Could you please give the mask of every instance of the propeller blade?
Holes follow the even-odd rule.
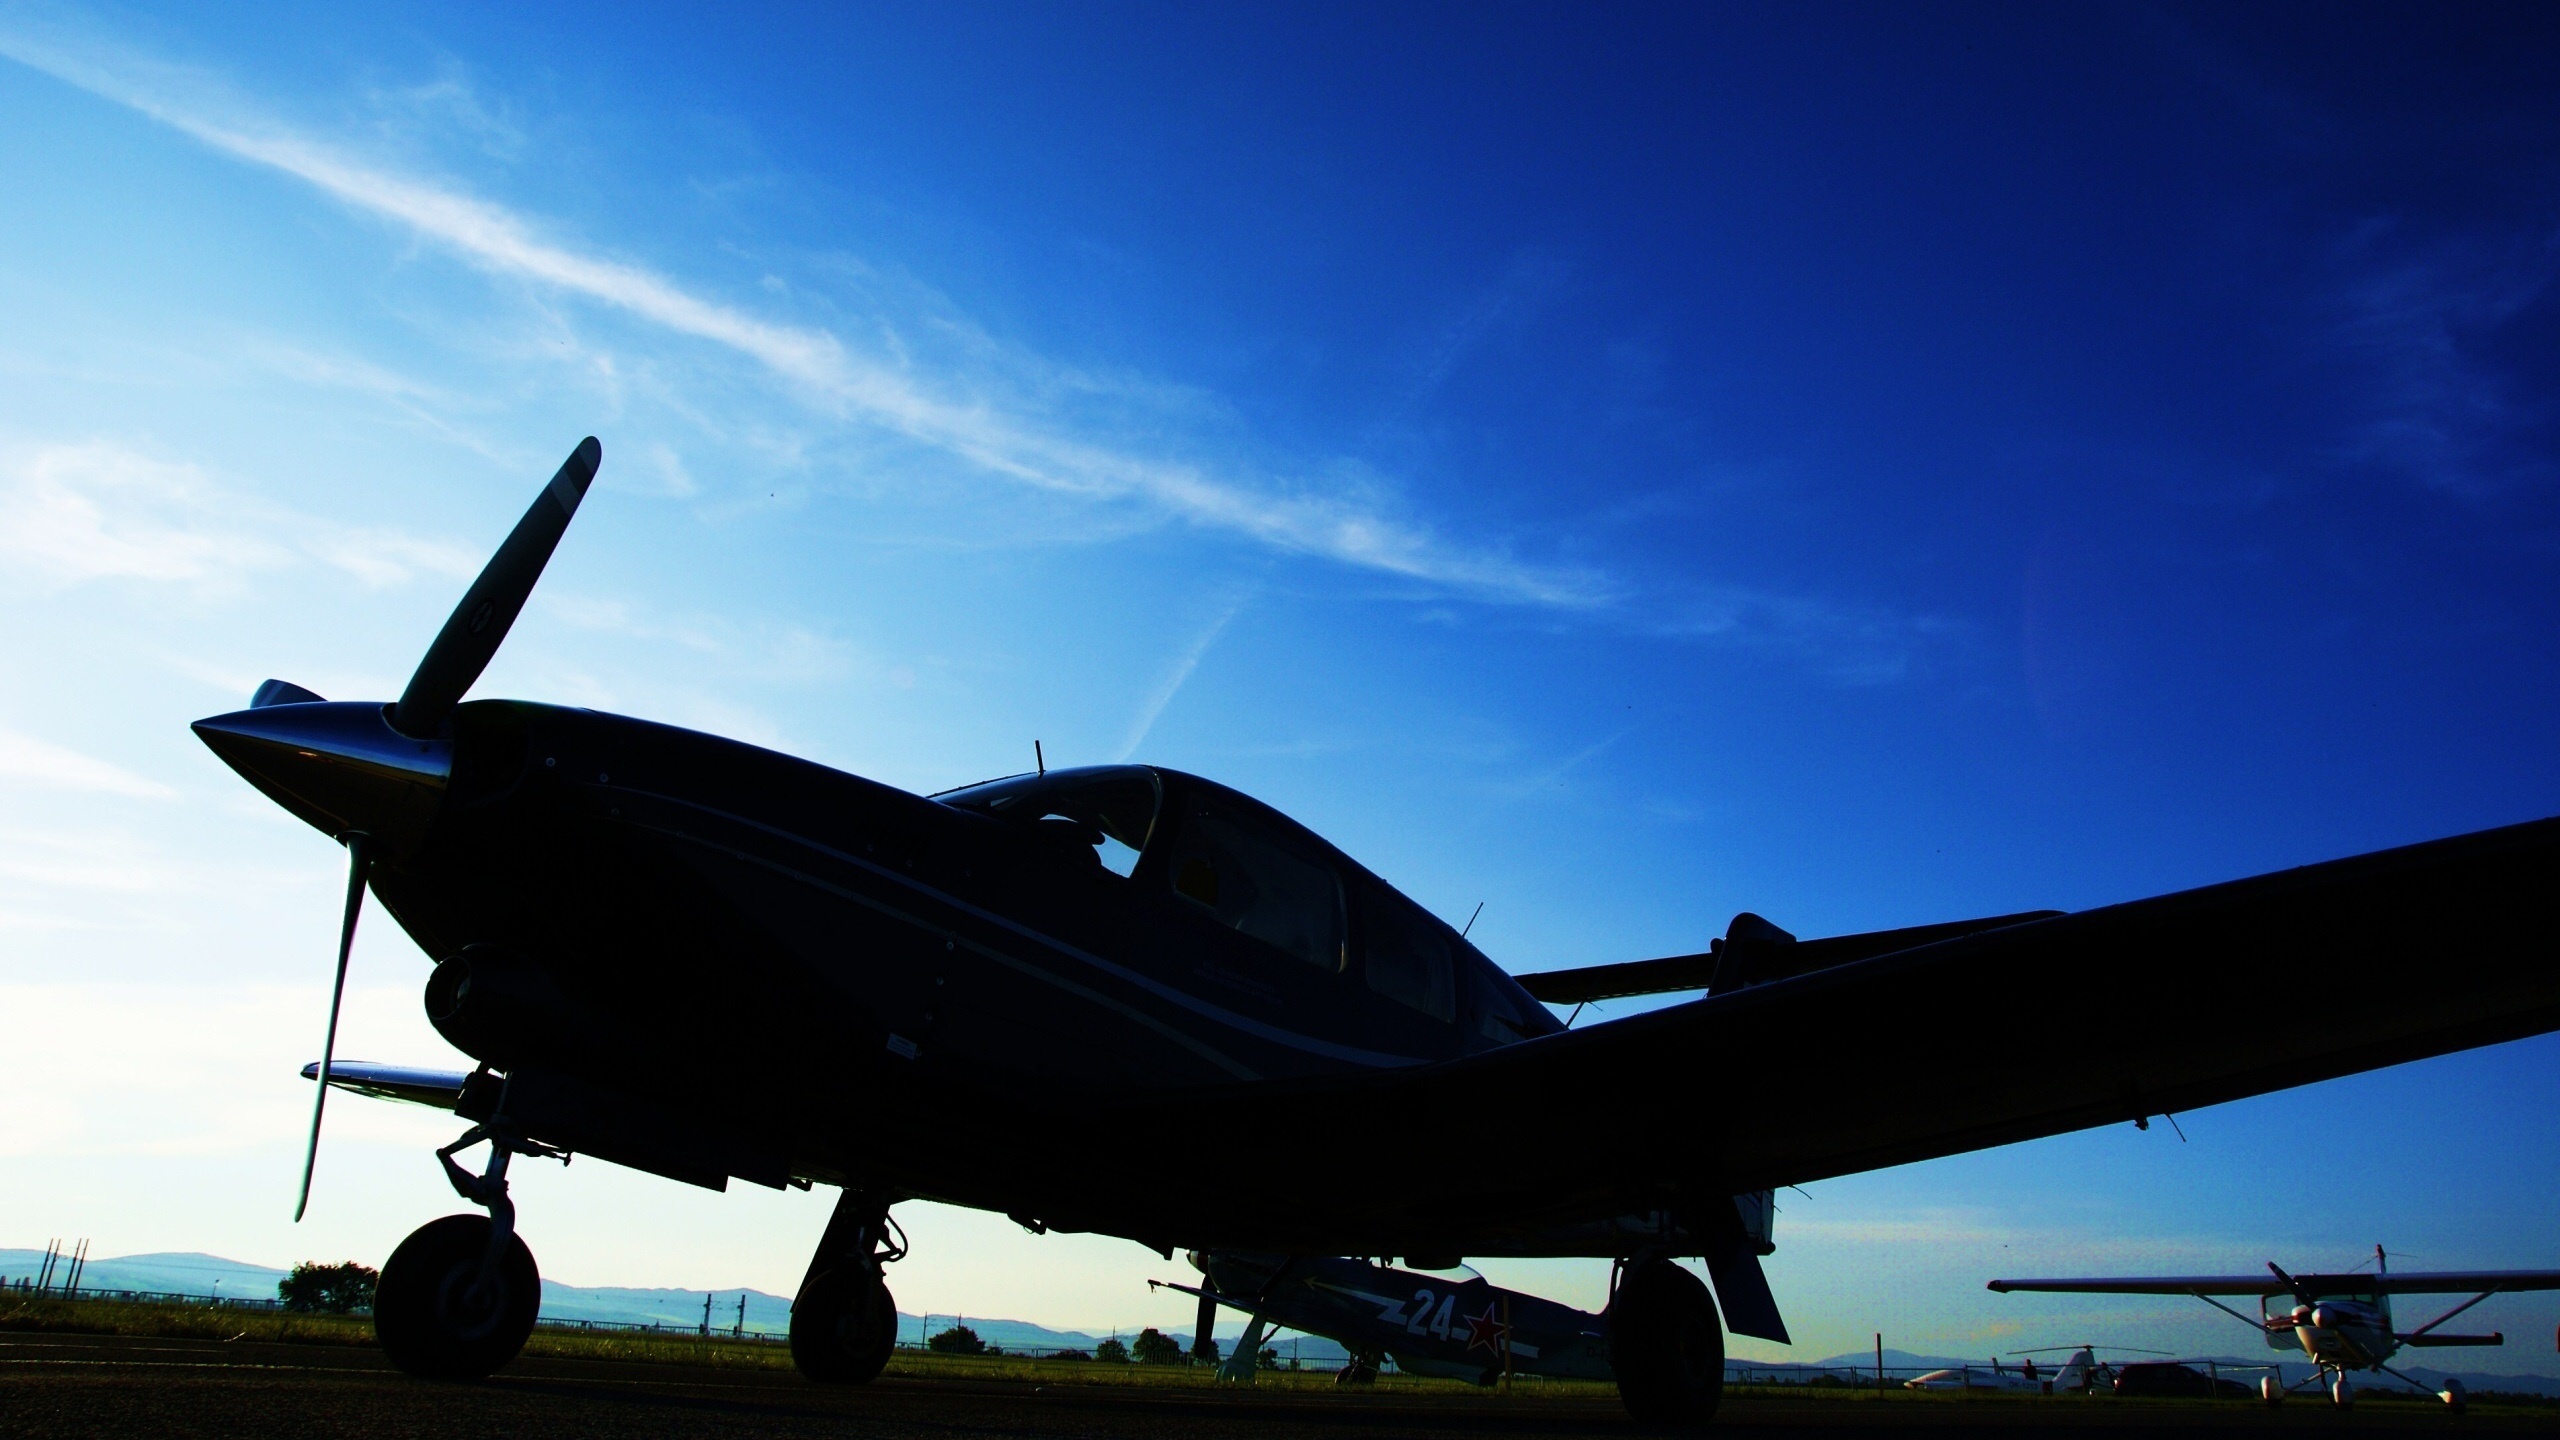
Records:
[[[2295,1295],[2298,1301],[2309,1304],[2312,1297],[2306,1293],[2303,1285],[2274,1262],[2269,1260],[2267,1267],[2286,1289]]]
[[[1195,1327],[1195,1352],[1202,1342],[1211,1340],[1218,1307],[1218,1303],[1214,1295],[1205,1291],[1200,1295]]]
[[[317,1067],[315,1100],[301,1181],[293,1219],[298,1223],[307,1208],[326,1098],[329,1090],[335,1038],[354,936],[371,863],[370,840],[359,832],[347,838],[350,862],[348,887],[343,911],[342,930],[322,1057]]]
[[[390,717],[393,728],[413,738],[428,738],[438,733],[497,650],[528,597],[601,464],[601,444],[591,435],[579,444],[474,581],[426,653]]]

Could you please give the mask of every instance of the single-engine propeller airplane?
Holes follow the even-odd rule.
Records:
[[[841,1187],[792,1309],[793,1357],[813,1380],[860,1383],[881,1369],[895,1333],[883,1266],[905,1252],[890,1206],[922,1197],[1174,1249],[1286,1255],[1587,1256],[1617,1260],[1606,1347],[1627,1407],[1647,1421],[1703,1420],[1721,1393],[1724,1328],[1782,1341],[1786,1333],[1733,1196],[2180,1109],[2560,1028],[2560,822],[2542,820],[2069,915],[2046,911],[1801,942],[1749,915],[1706,953],[1515,979],[1385,881],[1280,812],[1206,779],[1138,764],[1046,770],[925,797],[740,742],[581,708],[465,697],[511,627],[601,463],[594,439],[579,444],[463,596],[396,701],[332,701],[280,680],[195,732],[250,784],[347,849],[348,888],[297,1215],[306,1203],[328,1089],[346,1085],[447,1106],[470,1126],[438,1155],[457,1193],[482,1210],[429,1221],[384,1264],[374,1320],[386,1357],[413,1374],[477,1377],[516,1355],[536,1315],[538,1274],[508,1190],[511,1159],[584,1154],[695,1184]],[[470,1075],[363,1074],[333,1059],[349,946],[368,890],[434,962],[424,1001],[438,1031],[480,1064]],[[2239,972],[2317,976],[2279,1028],[2239,1027],[2186,1001],[2187,983]],[[1703,998],[1569,1031],[1537,1001],[1704,988]],[[1999,1025],[1974,997],[2062,986],[2071,1026]],[[754,1049],[754,1074],[669,1060]],[[1673,1257],[1703,1259],[1711,1291]],[[485,1142],[476,1172],[454,1157]]]
[[[2314,1373],[2290,1388],[2271,1375],[2261,1382],[2261,1396],[2272,1404],[2291,1391],[2324,1383],[2335,1406],[2351,1406],[2354,1390],[2346,1372],[2363,1369],[2387,1374],[2425,1393],[2430,1388],[2386,1363],[2403,1347],[2503,1346],[2504,1334],[2454,1334],[2436,1328],[2499,1293],[2560,1290],[2560,1270],[2389,1273],[2383,1246],[2375,1246],[2373,1273],[2289,1274],[2270,1260],[2267,1275],[1992,1280],[1987,1287],[1993,1291],[2098,1294],[2191,1295],[2256,1329],[2272,1350],[2299,1349],[2313,1361]],[[2470,1298],[2409,1333],[2395,1331],[2389,1297],[2400,1294],[2457,1294],[2474,1291]],[[2258,1296],[2261,1313],[2253,1318],[2217,1300],[2215,1296]],[[2449,1378],[2444,1389],[2433,1392],[2456,1410],[2465,1404],[2461,1382]],[[2271,1308],[2269,1301],[2291,1301],[2286,1309]]]

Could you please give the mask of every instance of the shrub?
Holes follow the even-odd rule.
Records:
[[[1098,1343],[1095,1349],[1094,1358],[1097,1362],[1110,1363],[1128,1363],[1130,1359],[1129,1347],[1115,1335]]]
[[[954,1326],[932,1336],[927,1343],[929,1351],[946,1354],[979,1355],[987,1353],[988,1347],[972,1328],[964,1326]]]
[[[344,1314],[372,1307],[380,1273],[374,1269],[352,1261],[329,1266],[303,1261],[278,1283],[278,1295],[285,1309],[296,1312]]]

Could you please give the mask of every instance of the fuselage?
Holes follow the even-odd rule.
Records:
[[[429,1005],[441,1031],[573,1128],[595,1116],[585,1149],[682,1178],[859,1184],[1006,1211],[1033,1223],[1098,1229],[1110,1197],[1024,1171],[1024,1148],[1055,1143],[1057,1128],[1153,1096],[1438,1062],[1561,1027],[1446,924],[1282,814],[1198,777],[1133,765],[1046,773],[925,797],[751,745],[594,711],[495,701],[462,706],[452,725],[449,785],[373,869],[372,890],[426,954],[446,963]],[[351,823],[293,800],[225,749],[242,771],[325,830]],[[1132,1193],[1182,1180],[1170,1150],[1159,1173],[1122,1176]],[[352,712],[338,705],[245,712],[272,728],[291,710]]]

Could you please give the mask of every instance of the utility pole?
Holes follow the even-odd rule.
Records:
[[[1886,1385],[1881,1332],[1875,1334],[1875,1357],[1878,1391],[1880,1398],[1886,1393]]]
[[[737,1318],[733,1333],[733,1338],[743,1338],[743,1326],[747,1300],[746,1294],[743,1290],[738,1298]]]
[[[703,1318],[700,1329],[701,1337],[707,1340],[710,1334],[709,1323],[714,1297],[707,1293],[704,1300]]]

